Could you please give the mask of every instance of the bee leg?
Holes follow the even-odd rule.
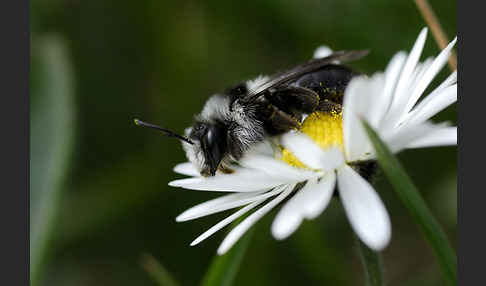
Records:
[[[270,90],[265,93],[265,97],[268,102],[282,111],[289,114],[294,117],[299,119],[302,113],[310,113],[315,110],[318,106],[319,102],[319,95],[314,91],[310,89],[303,87],[290,85],[271,90]]]
[[[219,169],[222,173],[226,174],[230,174],[235,172],[234,170],[228,167],[221,164],[220,165],[218,168],[218,171]]]
[[[316,110],[318,110],[322,112],[330,112],[328,113],[335,112],[340,113],[342,110],[342,105],[338,103],[333,102],[327,99],[325,99],[320,101],[318,106]]]
[[[300,126],[300,121],[296,118],[287,113],[272,105],[268,105],[265,109],[266,116],[264,116],[264,121],[265,129],[269,135],[277,135],[282,134],[289,131],[293,129],[298,129]]]

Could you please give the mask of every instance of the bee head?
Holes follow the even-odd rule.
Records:
[[[206,102],[201,112],[195,116],[195,120],[193,125],[185,130],[185,135],[193,144],[183,141],[183,146],[187,157],[194,165],[198,167],[202,176],[214,176],[217,170],[227,173],[232,171],[230,166],[232,161],[238,161],[242,156],[245,150],[255,142],[262,141],[264,134],[263,125],[255,117],[255,110],[247,106],[242,106],[238,101],[238,94],[246,92],[246,87],[241,84],[233,88],[228,92],[211,96]]]
[[[222,160],[225,156],[227,152],[227,142],[226,138],[227,132],[226,127],[220,123],[196,121],[194,125],[186,130],[186,135],[193,144],[183,141],[183,147],[189,160],[194,164],[200,168],[201,175],[206,176],[214,176]]]

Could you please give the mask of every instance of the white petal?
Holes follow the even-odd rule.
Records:
[[[372,152],[372,146],[362,125],[360,118],[355,115],[350,114],[352,112],[348,111],[343,113],[343,117],[345,113],[349,114],[345,117],[348,120],[344,121],[343,119],[343,126],[346,121],[347,123],[343,128],[343,137],[346,155],[346,161],[351,162],[357,161],[363,158],[364,155]]]
[[[210,236],[227,225],[235,220],[247,212],[263,202],[265,200],[259,200],[242,208],[228,217],[224,219],[215,225],[199,236],[189,245],[193,246],[196,245]]]
[[[351,111],[359,117],[367,120],[371,126],[377,126],[380,119],[380,114],[384,107],[377,104],[381,99],[385,86],[385,74],[381,73],[375,73],[371,78],[363,77],[356,78],[351,81],[345,91],[345,95],[343,105],[343,113],[350,113]],[[350,118],[343,119],[343,121]]]
[[[323,58],[328,56],[332,54],[333,50],[328,47],[329,46],[323,45],[316,49],[314,53],[313,58],[317,59],[318,58]]]
[[[181,163],[176,165],[173,169],[174,172],[185,175],[189,176],[198,177],[200,176],[200,173],[194,165],[190,162],[184,162],[186,163]]]
[[[274,220],[272,224],[271,231],[275,239],[280,240],[284,239],[291,235],[300,225],[303,220],[302,210],[304,201],[301,194],[302,189],[290,199],[282,208],[278,213]]]
[[[168,185],[174,187],[182,187],[185,185],[191,185],[199,183],[204,181],[206,179],[202,177],[198,177],[196,178],[190,178],[174,180],[169,182]]]
[[[338,170],[338,188],[343,207],[353,229],[361,240],[369,247],[376,251],[380,251],[386,247],[390,240],[391,236],[391,226],[389,217],[384,205],[376,192],[371,185],[349,166],[345,166]]]
[[[427,28],[423,28],[418,37],[408,57],[397,84],[390,109],[388,113],[388,117],[386,120],[386,128],[392,128],[400,120],[409,98],[409,92],[408,88],[410,83],[411,77],[421,55],[425,42],[427,34]]]
[[[320,215],[325,209],[328,205],[331,199],[334,192],[336,180],[335,172],[328,172],[317,184],[309,186],[306,192],[308,193],[308,198],[307,203],[304,208],[305,217],[309,219],[313,219]]]
[[[398,81],[398,79],[404,65],[407,56],[405,52],[397,52],[394,56],[390,61],[386,69],[385,74],[385,82],[382,93],[380,98],[375,101],[376,106],[375,111],[378,122],[382,122],[383,118],[385,117],[386,113],[390,107],[393,98],[393,94]]]
[[[350,109],[356,114],[362,117],[366,118],[372,107],[370,99],[372,95],[372,82],[377,79],[378,74],[374,74],[373,77],[362,76],[356,77],[351,80],[346,88],[345,93],[346,94],[343,100],[343,111],[346,111]]]
[[[436,89],[439,90],[450,86],[457,83],[457,70],[456,70],[447,77]]]
[[[252,192],[250,193],[238,193],[226,195],[210,200],[192,207],[188,209],[175,218],[178,223],[179,222],[185,221],[199,217],[203,214],[210,211],[215,207],[226,203],[236,201],[241,199],[250,197],[255,196],[255,193],[258,194],[262,192]]]
[[[284,199],[291,193],[295,185],[293,184],[285,186],[285,190],[281,192],[278,196],[268,203],[250,215],[233,229],[231,231],[225,238],[216,252],[221,255],[227,252],[247,230],[255,223]]]
[[[421,77],[417,85],[414,90],[413,90],[407,105],[407,111],[412,109],[412,108],[418,100],[427,87],[446,63],[450,56],[451,51],[457,40],[457,36],[435,59],[431,65]]]
[[[180,187],[187,189],[206,191],[237,192],[253,192],[267,189],[286,183],[285,180],[272,177],[267,174],[260,171],[243,169],[245,170],[240,170],[232,174],[224,174],[211,177],[192,178],[177,180],[169,182],[169,186]]]
[[[276,178],[281,178],[286,181],[293,181],[295,182],[304,181],[310,178],[315,177],[318,175],[316,172],[309,171],[302,169],[295,168],[291,166],[280,160],[278,160],[272,157],[255,155],[249,155],[241,159],[240,162],[243,166],[259,170],[269,175]]]
[[[410,78],[414,71],[419,60],[426,40],[427,34],[427,28],[423,28],[420,33],[408,57],[402,72],[399,80],[397,84],[396,92],[394,100],[397,103],[401,102],[400,94],[406,92],[406,87],[410,82]]]
[[[414,148],[431,147],[440,146],[457,145],[457,127],[444,127],[437,130],[427,135],[417,139],[410,143],[406,148]]]
[[[308,181],[306,185],[293,196],[281,209],[273,221],[271,230],[274,237],[279,240],[284,239],[291,235],[300,225],[304,218],[312,219],[318,216],[327,206],[332,196],[334,189],[336,178],[334,172],[329,172],[318,184],[316,180]]]
[[[408,124],[416,124],[424,122],[432,117],[450,105],[457,101],[457,84],[453,85],[443,89],[439,92],[430,95],[425,98],[413,109],[407,117],[405,122]]]
[[[324,171],[330,171],[344,164],[344,159],[341,151],[336,147],[332,147],[325,151],[323,150],[306,135],[301,133],[287,133],[282,138],[282,144],[287,148],[301,161],[306,165],[314,169],[320,169]]]
[[[417,86],[421,81],[424,75],[432,64],[433,64],[434,60],[431,56],[425,60],[425,61],[421,63],[419,62],[416,67],[411,78],[411,81],[408,87],[409,91],[409,94],[412,95],[412,92]],[[404,112],[408,112],[408,110],[404,109]],[[410,103],[410,98],[409,101]]]
[[[277,189],[264,193],[260,192],[242,193],[233,194],[214,199],[201,204],[195,206],[187,210],[177,217],[176,220],[178,222],[190,220],[198,218],[223,211],[234,208],[242,206],[259,200],[263,200],[276,195],[282,191]]]
[[[427,97],[419,103],[423,105],[431,101],[434,98],[441,95],[446,89],[452,86],[455,86],[457,90],[457,71],[455,71],[449,75],[447,79],[446,79],[427,96]],[[411,118],[415,116],[416,112],[419,108],[415,106],[415,109],[410,112],[404,116],[403,117],[400,123],[407,123],[409,122]]]
[[[361,90],[361,97],[368,102],[360,108],[366,108],[366,110],[357,111],[355,107],[353,107],[356,113],[368,121],[370,125],[376,129],[381,119],[380,113],[382,112],[383,107],[377,104],[377,101],[383,100],[379,96],[383,94],[383,91],[385,87],[385,75],[381,73],[375,73],[368,81],[368,85],[365,90]]]
[[[404,149],[412,143],[437,131],[438,129],[443,128],[448,125],[446,123],[434,124],[427,122],[422,124],[406,125],[396,129],[396,133],[389,137],[385,137],[384,140],[392,152],[396,153]]]
[[[352,79],[346,90],[343,105],[343,137],[346,161],[355,161],[360,159],[364,154],[369,153],[372,148],[365,131],[360,118],[366,118],[367,113],[371,108],[372,103],[369,99],[371,90],[368,78],[362,77]]]

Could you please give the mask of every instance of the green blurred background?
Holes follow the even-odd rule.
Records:
[[[158,285],[140,265],[141,254],[147,253],[157,258],[181,285],[197,285],[200,281],[226,231],[220,232],[196,247],[188,246],[193,239],[228,213],[219,214],[185,223],[175,223],[175,217],[189,207],[219,194],[170,188],[166,183],[180,176],[172,172],[173,165],[186,160],[180,144],[155,132],[135,127],[131,119],[139,118],[181,131],[188,126],[209,95],[239,81],[286,68],[309,59],[317,45],[326,44],[335,49],[371,49],[369,56],[351,65],[366,74],[383,69],[397,50],[410,50],[420,30],[425,24],[413,1],[359,0],[311,1],[166,1],[32,0],[31,5],[31,194],[31,266],[38,285]],[[354,237],[340,204],[334,201],[317,220],[307,221],[287,240],[275,242],[270,233],[270,225],[276,210],[259,222],[235,281],[235,285],[362,285],[363,275]],[[391,245],[384,251],[385,273],[389,285],[443,285],[441,274],[431,249],[386,181],[383,177],[379,182],[378,190],[391,216],[393,231]],[[455,146],[405,151],[399,156],[455,247],[457,230],[456,198],[457,163]],[[456,1],[430,0],[450,40],[457,33]],[[456,122],[457,112],[455,104],[436,116],[435,120]],[[438,54],[439,50],[430,33],[422,58]],[[443,79],[451,72],[445,67],[438,79]]]

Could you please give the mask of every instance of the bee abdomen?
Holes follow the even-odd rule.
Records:
[[[345,66],[330,64],[314,72],[306,74],[296,80],[292,85],[308,88],[316,92],[319,96],[321,101],[324,100],[329,100],[336,103],[342,104],[343,95],[346,87],[351,79],[358,74]]]

